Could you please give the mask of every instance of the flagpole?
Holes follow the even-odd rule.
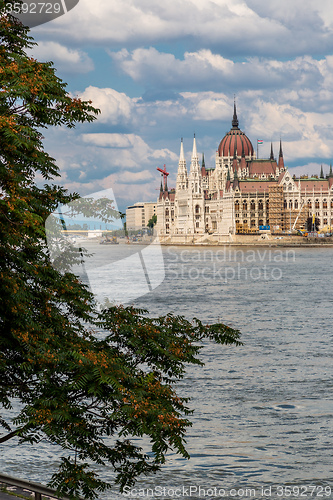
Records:
[[[263,144],[263,140],[259,139],[261,140],[257,139],[257,159],[259,159],[259,145],[262,145]]]

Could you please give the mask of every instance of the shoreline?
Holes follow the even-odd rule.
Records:
[[[242,235],[233,240],[209,241],[196,242],[172,241],[159,241],[159,244],[163,247],[200,248],[240,247],[259,247],[300,248],[311,248],[315,247],[320,248],[326,247],[329,248],[333,248],[333,238],[317,238],[312,241],[307,238],[284,236],[279,239],[275,238],[259,239],[257,234],[254,236]],[[120,246],[148,246],[155,243],[156,237],[151,238],[129,243],[121,239],[118,239]],[[88,239],[81,242],[85,245],[87,242],[96,244],[99,242],[94,239]],[[109,246],[113,249],[113,245]]]

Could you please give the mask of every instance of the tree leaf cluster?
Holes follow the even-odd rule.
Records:
[[[156,472],[165,461],[167,452],[172,449],[188,459],[185,443],[186,429],[190,426],[188,400],[177,393],[177,383],[184,375],[187,364],[202,364],[199,356],[203,339],[209,339],[220,344],[240,344],[238,332],[222,324],[204,325],[197,319],[191,323],[181,316],[168,315],[151,319],[147,312],[132,308],[112,307],[100,312],[89,289],[68,269],[59,270],[51,259],[45,227],[46,220],[59,206],[72,205],[73,210],[88,216],[97,215],[102,221],[116,215],[111,201],[79,201],[79,194],[71,194],[50,181],[60,174],[55,162],[44,149],[41,130],[51,126],[72,127],[79,122],[92,122],[99,113],[91,104],[69,95],[65,84],[58,78],[51,62],[41,63],[27,56],[26,51],[33,43],[27,29],[5,11],[4,2],[0,1],[0,339],[0,409],[11,409],[14,401],[20,402],[20,409],[12,421],[0,414],[0,445],[4,454],[6,444],[11,440],[36,444],[42,440],[58,445],[63,451],[61,462],[50,483],[60,492],[73,498],[95,498],[110,485],[97,476],[92,464],[113,466],[120,489],[134,483],[138,475]],[[150,450],[141,449],[132,438],[149,437]],[[42,187],[35,182],[38,175],[50,182]]]

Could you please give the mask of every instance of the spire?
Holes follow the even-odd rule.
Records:
[[[280,145],[279,156],[279,160],[278,165],[279,169],[284,169],[284,164],[282,148],[282,142],[280,138]]]
[[[329,176],[330,177],[333,175],[332,170],[332,163],[330,163],[330,167]]]
[[[176,188],[177,191],[186,189],[187,187],[187,173],[186,162],[184,152],[183,138],[181,138],[180,154],[179,158],[178,171],[177,173]]]
[[[232,127],[237,129],[239,128],[239,124],[237,116],[236,107],[235,96],[234,98],[234,111],[232,123]]]
[[[323,171],[323,167],[321,164],[320,178],[323,179],[324,177]]]
[[[197,153],[196,141],[195,134],[194,135],[193,144],[192,159],[197,157],[198,156]]]
[[[204,178],[206,175],[205,161],[204,157],[204,153],[202,153],[202,158],[201,173]]]
[[[163,192],[163,187],[162,180],[161,178],[160,192]]]
[[[271,147],[270,160],[272,160],[273,162],[274,158],[273,149],[273,145],[271,141]]]
[[[246,163],[244,147],[244,143],[242,140],[242,154],[241,158],[240,167],[241,172],[246,169]]]
[[[183,138],[181,138],[181,142],[180,153],[179,161],[185,161],[184,149],[183,144]]]

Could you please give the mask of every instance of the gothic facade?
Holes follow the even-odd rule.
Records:
[[[196,242],[218,235],[232,235],[236,233],[257,232],[261,226],[269,227],[271,231],[290,231],[303,228],[308,217],[314,216],[319,219],[321,227],[333,225],[333,179],[332,172],[325,178],[310,178],[306,176],[296,179],[291,176],[284,164],[281,140],[278,161],[274,157],[272,146],[270,158],[264,159],[257,158],[251,142],[244,132],[240,130],[235,105],[231,129],[221,141],[216,152],[215,168],[207,169],[203,157],[200,165],[195,136],[193,142],[193,147],[190,167],[188,172],[185,159],[183,141],[181,142],[177,176],[175,189],[171,190],[161,184],[160,194],[157,203],[157,231],[159,236],[179,242],[189,238]]]

